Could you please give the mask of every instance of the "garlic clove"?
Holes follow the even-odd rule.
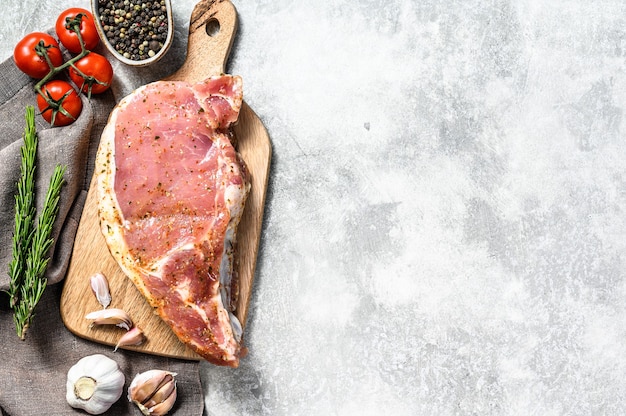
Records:
[[[144,404],[146,407],[151,408],[158,405],[166,400],[171,396],[174,391],[176,387],[176,383],[173,377],[169,376],[164,379],[164,381],[158,389]]]
[[[86,315],[85,318],[93,321],[91,325],[115,325],[128,331],[133,326],[133,322],[127,313],[123,310],[113,308],[115,309],[105,309],[92,312]]]
[[[106,309],[110,304],[112,299],[110,293],[108,281],[106,277],[101,273],[97,273],[90,277],[90,282],[91,288],[99,303]]]
[[[149,412],[150,416],[162,416],[167,414],[172,408],[175,403],[177,396],[176,390],[174,390],[164,401],[149,408]]]
[[[233,335],[237,341],[238,342],[240,342],[242,338],[243,333],[243,329],[241,324],[237,317],[231,312],[229,312],[229,316],[232,329],[233,333]]]
[[[135,400],[143,403],[150,399],[163,383],[169,381],[165,379],[169,374],[171,378],[176,374],[161,370],[149,370],[136,376],[129,387],[129,400]]]
[[[66,400],[71,407],[82,409],[91,414],[97,415],[105,412],[122,396],[125,379],[124,375],[116,362],[104,355],[100,354],[96,354],[83,358],[70,368],[67,374],[66,393]]]
[[[152,416],[165,415],[173,406],[176,400],[177,395],[175,378],[176,373],[160,370],[149,370],[136,376],[133,380],[128,391],[128,399],[136,404],[143,414]]]
[[[120,347],[125,346],[130,346],[139,345],[143,343],[146,338],[143,332],[139,327],[136,326],[132,328],[119,339],[115,347],[114,352]]]

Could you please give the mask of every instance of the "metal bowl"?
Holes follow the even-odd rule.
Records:
[[[171,4],[171,0],[164,0],[166,8],[166,20],[168,28],[165,42],[159,51],[153,56],[145,59],[137,60],[131,59],[125,56],[115,49],[106,35],[99,11],[99,0],[91,0],[91,6],[98,33],[106,49],[117,59],[123,63],[130,66],[141,67],[150,65],[160,60],[165,55],[172,43],[174,31],[173,17]]]

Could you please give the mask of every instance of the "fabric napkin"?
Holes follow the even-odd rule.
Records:
[[[83,111],[77,121],[70,126],[51,128],[40,116],[36,117],[39,145],[37,160],[36,201],[40,211],[50,178],[56,163],[67,166],[60,204],[60,209],[54,230],[55,244],[51,250],[51,262],[47,271],[48,285],[36,310],[36,316],[23,341],[17,337],[6,293],[0,293],[0,416],[63,415],[86,413],[70,408],[65,399],[67,370],[83,356],[100,353],[116,360],[127,377],[123,397],[105,414],[116,415],[140,415],[139,410],[126,399],[127,388],[136,374],[151,369],[162,369],[177,373],[178,398],[171,415],[202,415],[204,406],[203,392],[199,375],[199,363],[166,358],[120,350],[114,353],[112,348],[82,339],[70,333],[64,326],[60,317],[59,306],[64,277],[67,270],[76,231],[86,196],[101,132],[115,103],[139,85],[158,79],[170,73],[182,63],[181,51],[186,51],[186,37],[179,34],[171,52],[156,66],[137,69],[126,67],[110,58],[115,70],[114,86],[106,93],[88,100],[83,97]],[[9,288],[8,265],[11,258],[11,242],[14,224],[14,195],[20,172],[20,151],[25,124],[25,109],[27,105],[35,105],[34,81],[19,71],[11,58],[0,64],[0,292]],[[107,55],[100,47],[97,52]]]

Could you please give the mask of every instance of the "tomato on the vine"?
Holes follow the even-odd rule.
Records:
[[[38,55],[37,50],[43,53],[46,51],[52,65],[59,66],[63,64],[63,57],[57,41],[51,36],[45,33],[39,32],[34,32],[27,35],[18,42],[14,49],[13,58],[18,68],[23,72],[33,78],[41,79],[47,75],[51,69],[44,56]]]
[[[55,26],[56,33],[60,41],[65,47],[69,51],[73,53],[80,53],[82,49],[77,35],[72,29],[68,27],[68,23],[79,15],[81,15],[80,26],[80,32],[85,44],[85,48],[92,51],[98,44],[100,40],[92,13],[85,9],[81,8],[69,8],[61,13],[58,17]]]
[[[89,94],[99,94],[107,90],[111,83],[113,76],[113,69],[107,58],[94,52],[91,52],[79,60],[70,68],[69,73],[71,80],[80,88],[83,93]]]
[[[37,102],[39,110],[42,114],[42,117],[53,126],[64,126],[73,123],[78,117],[82,110],[82,102],[80,97],[74,88],[67,82],[60,80],[52,80],[44,85],[41,92],[49,99],[49,103],[41,94],[37,94]]]

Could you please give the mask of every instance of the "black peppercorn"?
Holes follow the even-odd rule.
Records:
[[[155,0],[151,1],[137,0],[116,1],[112,0],[98,0],[98,10],[100,22],[107,27],[105,34],[106,38],[116,51],[126,58],[134,60],[142,60],[154,56],[162,49],[167,37],[168,23],[165,14],[167,10],[164,0]]]

